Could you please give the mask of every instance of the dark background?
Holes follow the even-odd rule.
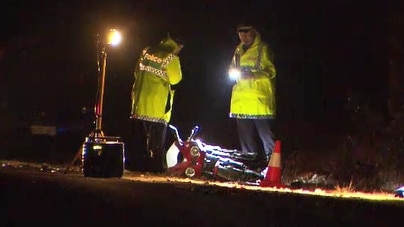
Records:
[[[37,123],[56,125],[59,133],[76,130],[84,136],[93,129],[93,112],[97,83],[97,34],[112,27],[122,32],[123,41],[119,47],[109,50],[108,57],[103,117],[103,129],[106,135],[122,136],[128,144],[133,136],[130,125],[130,95],[135,64],[142,49],[161,40],[168,32],[183,39],[186,45],[180,54],[183,71],[183,81],[175,87],[177,91],[171,123],[177,126],[184,138],[195,124],[201,126],[200,135],[206,142],[232,148],[238,146],[237,134],[234,121],[228,118],[231,83],[228,79],[226,73],[234,48],[239,43],[235,28],[236,24],[247,18],[257,24],[264,38],[274,51],[277,74],[278,119],[276,130],[277,137],[292,146],[301,147],[331,146],[334,136],[345,135],[353,130],[352,114],[357,106],[354,101],[365,97],[371,108],[382,113],[383,118],[387,123],[389,116],[387,105],[390,93],[389,77],[392,62],[390,41],[393,34],[401,30],[400,4],[393,1],[355,1],[341,0],[275,1],[269,0],[229,1],[177,1],[147,0],[139,1],[6,1],[1,4],[0,100],[2,134]]]

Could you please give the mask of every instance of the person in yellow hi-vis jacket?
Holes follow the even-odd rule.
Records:
[[[163,171],[165,168],[165,150],[164,146],[166,137],[167,125],[170,120],[173,106],[174,92],[172,85],[178,84],[182,79],[182,73],[180,60],[178,55],[183,46],[178,40],[174,40],[169,35],[157,45],[145,48],[142,52],[136,66],[131,96],[131,117],[135,122],[135,129],[137,124],[136,140],[144,140],[136,142],[145,146],[146,151],[141,151],[147,156],[147,160],[152,160],[153,166],[145,167],[152,171]]]
[[[230,110],[229,117],[236,119],[241,149],[240,155],[243,156],[256,159],[257,167],[266,167],[269,159],[274,147],[274,134],[272,130],[274,121],[276,115],[275,82],[276,71],[270,55],[271,53],[267,43],[261,40],[260,34],[254,26],[250,24],[241,24],[237,26],[237,31],[240,41],[234,52],[233,58],[229,70],[229,75],[236,69],[239,73],[239,77],[235,78],[235,84],[233,85],[230,104]]]

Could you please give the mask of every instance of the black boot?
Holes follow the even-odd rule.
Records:
[[[266,168],[269,164],[269,157],[271,156],[267,155],[258,155],[255,160],[252,166],[253,169],[259,171],[261,171]]]
[[[150,150],[149,152],[148,159],[148,171],[155,173],[161,173],[165,172],[164,164],[164,160],[162,154],[159,150],[154,151]]]

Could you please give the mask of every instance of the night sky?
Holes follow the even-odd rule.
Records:
[[[238,146],[235,122],[228,117],[231,83],[228,79],[226,73],[234,48],[238,43],[235,25],[246,18],[255,22],[275,54],[274,62],[277,69],[278,118],[277,137],[283,140],[307,142],[316,140],[318,135],[341,134],[349,131],[349,110],[346,106],[347,97],[369,97],[376,108],[382,109],[386,98],[387,70],[387,42],[389,30],[388,19],[394,5],[386,1],[315,0],[299,1],[284,0],[216,1],[149,0],[127,1],[11,1],[5,0],[1,8],[0,97],[3,120],[19,125],[42,121],[62,127],[85,126],[91,130],[97,82],[97,66],[96,35],[106,29],[113,27],[122,32],[123,42],[116,48],[109,50],[108,57],[104,105],[103,128],[106,135],[122,136],[126,141],[130,140],[130,92],[133,81],[133,70],[142,48],[161,40],[168,32],[184,40],[185,46],[180,54],[184,80],[178,85],[171,124],[177,125],[185,138],[194,125],[201,126],[200,136],[210,143],[230,147]],[[87,114],[83,113],[82,108],[87,107]]]

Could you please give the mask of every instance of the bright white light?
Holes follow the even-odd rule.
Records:
[[[233,80],[238,80],[241,76],[241,71],[239,69],[235,68],[230,68],[228,72],[229,78]]]
[[[120,33],[114,29],[110,29],[108,35],[107,44],[114,46],[118,45],[121,42],[122,38]]]

